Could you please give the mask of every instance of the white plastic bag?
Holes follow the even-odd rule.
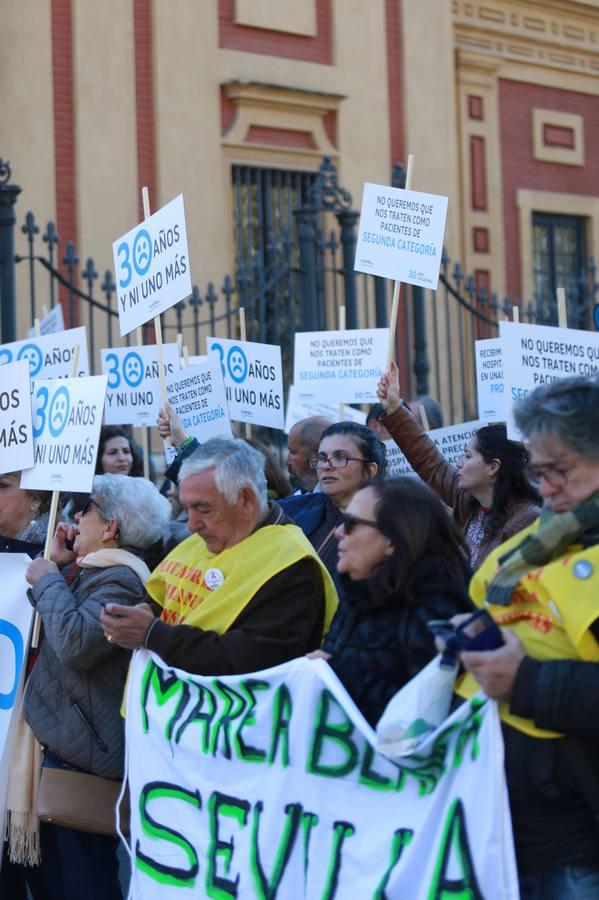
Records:
[[[430,734],[447,718],[450,708],[458,666],[449,664],[438,655],[410,681],[391,698],[376,726],[377,742],[376,750],[391,759],[409,755],[414,752],[426,737]]]

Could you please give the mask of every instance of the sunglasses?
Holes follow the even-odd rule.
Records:
[[[339,524],[343,527],[345,534],[350,535],[357,525],[364,525],[379,530],[378,523],[360,518],[348,513],[343,513]]]
[[[96,509],[101,510],[101,506],[91,497],[89,497],[86,502],[81,511],[81,517],[85,516],[93,507],[98,508]]]

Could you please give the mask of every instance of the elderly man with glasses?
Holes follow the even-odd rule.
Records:
[[[480,685],[488,696],[499,701],[504,730],[506,771],[523,900],[585,900],[599,897],[599,381],[571,377],[540,387],[515,406],[515,421],[527,441],[544,508],[538,520],[493,552],[475,574],[470,591],[477,606],[485,605],[502,628],[505,645],[496,651],[463,653],[463,661],[468,673],[459,691],[469,697]]]
[[[306,538],[277,505],[267,501],[263,456],[243,441],[217,438],[205,442],[183,463],[180,473],[180,501],[188,511],[188,525],[193,534],[162,561],[145,586],[160,615],[159,619],[147,604],[132,608],[108,604],[101,622],[110,639],[122,647],[137,648],[144,646],[158,654],[169,665],[200,675],[224,675],[246,673],[279,664],[319,647],[338,602],[332,580]]]

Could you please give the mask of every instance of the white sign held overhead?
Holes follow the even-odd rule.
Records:
[[[227,401],[219,359],[216,354],[210,354],[202,364],[190,366],[167,377],[167,400],[181,419],[188,435],[196,437],[200,443],[217,436],[232,437]]]
[[[361,330],[295,333],[294,370],[294,387],[299,401],[319,401],[325,398],[327,403],[377,403],[376,389],[378,381],[384,371],[389,333],[388,329],[365,329]]]
[[[475,341],[475,352],[477,383],[478,413],[481,420],[489,422],[500,422],[506,419],[502,351],[500,338],[495,338]]]
[[[48,334],[64,331],[64,320],[62,307],[60,303],[51,309],[49,313],[42,318],[39,323],[40,327],[40,335],[44,336]],[[35,327],[31,327],[27,333],[28,338],[35,336]]]
[[[34,383],[31,397],[34,441],[34,467],[22,472],[20,488],[38,490],[61,490],[88,493],[92,488],[100,429],[107,385],[107,376],[98,376],[60,380],[41,380]]]
[[[453,465],[457,464],[464,454],[465,446],[477,430],[482,427],[485,423],[477,420],[428,431],[428,435],[435,443],[447,462]]]
[[[77,345],[79,347],[78,376],[87,376],[89,371],[86,330],[83,326],[56,333],[0,345],[0,365],[24,359],[29,362],[31,379],[68,378],[72,376],[73,361]]]
[[[365,182],[354,268],[359,271],[436,290],[438,282],[448,201],[447,197],[400,189]]]
[[[31,392],[28,361],[24,359],[7,365],[2,369],[2,386],[0,390],[0,473],[22,470],[33,466],[33,441],[31,407]]]
[[[113,249],[119,318],[121,335],[125,335],[189,296],[192,291],[183,198],[179,196],[113,243]]]
[[[285,431],[287,435],[295,424],[305,418],[317,416],[328,418],[333,422],[344,421],[351,421],[361,424],[366,424],[366,413],[347,405],[315,401],[299,401],[294,385],[290,385],[288,393],[288,400],[285,419]]]
[[[521,441],[521,435],[514,422],[512,406],[514,402],[528,395],[538,386],[575,375],[596,378],[599,374],[599,333],[551,326],[522,324],[509,322],[499,322],[502,345],[508,438]]]
[[[231,420],[280,429],[284,429],[284,409],[281,355],[280,347],[267,344],[210,337],[206,341],[207,351],[217,353],[220,361]]]
[[[114,348],[101,350],[101,358],[102,372],[108,376],[108,386],[104,416],[105,423],[113,425],[126,424],[137,426],[155,425],[159,410],[162,406],[158,354],[156,344],[136,347]],[[177,343],[163,344],[163,363],[166,377],[176,372],[179,364]]]

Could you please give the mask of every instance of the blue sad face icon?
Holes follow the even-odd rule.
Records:
[[[25,344],[18,353],[17,358],[18,360],[24,359],[28,361],[30,366],[30,377],[35,377],[40,371],[42,367],[43,359],[40,349],[34,344]]]
[[[132,387],[138,387],[144,376],[143,363],[139,354],[133,352],[127,354],[123,361],[123,374],[126,382]]]
[[[70,408],[70,396],[66,387],[60,387],[53,396],[50,406],[48,422],[50,432],[54,437],[58,437],[62,432],[67,424]]]
[[[227,365],[231,378],[237,383],[242,382],[246,377],[248,369],[248,364],[244,353],[241,348],[237,346],[233,346],[228,353],[227,361]]]
[[[152,259],[152,245],[149,233],[144,228],[137,233],[133,246],[133,261],[135,269],[139,275],[144,275],[149,269]]]

